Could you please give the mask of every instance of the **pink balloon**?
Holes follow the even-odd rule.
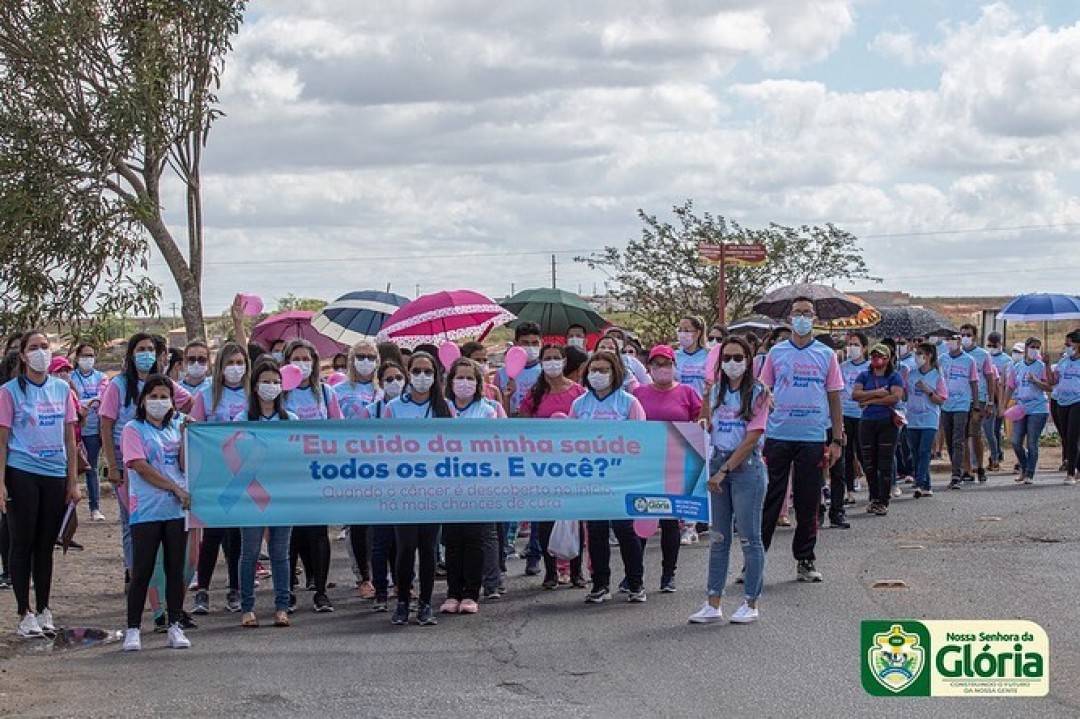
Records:
[[[550,415],[550,419],[567,419],[568,415],[563,412],[555,412]]]
[[[722,343],[717,345],[710,350],[706,360],[706,381],[710,383],[714,381],[720,362]]]
[[[504,359],[504,368],[508,377],[515,380],[521,373],[527,362],[527,355],[524,349],[519,346],[515,346],[507,350]]]
[[[1026,411],[1022,404],[1016,404],[1005,411],[1004,418],[1012,422],[1016,422],[1022,420],[1026,415]]]
[[[438,357],[444,368],[449,368],[455,360],[461,357],[460,349],[453,341],[447,340],[440,345],[438,352]]]
[[[348,376],[341,372],[334,372],[327,377],[326,382],[327,385],[333,387],[347,380]]]
[[[264,307],[262,299],[255,295],[245,294],[241,294],[241,305],[244,316],[255,317],[262,313]]]
[[[282,385],[283,391],[290,391],[296,389],[300,385],[303,380],[302,374],[299,368],[294,365],[288,364],[281,367]]]
[[[633,527],[635,532],[639,538],[646,539],[652,536],[656,531],[659,526],[659,519],[638,519],[633,521]]]

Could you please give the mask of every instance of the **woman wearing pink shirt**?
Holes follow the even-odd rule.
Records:
[[[20,621],[16,630],[20,636],[33,637],[56,631],[49,606],[53,569],[53,548],[63,522],[66,503],[79,501],[75,431],[77,420],[76,404],[69,384],[46,374],[53,355],[46,335],[38,330],[23,335],[19,342],[20,364],[17,377],[0,387],[0,504],[8,514],[10,537],[10,573]],[[30,610],[30,592],[31,574],[35,591],[36,613]]]
[[[673,349],[666,345],[658,345],[649,352],[647,367],[652,378],[652,384],[640,386],[633,391],[634,396],[638,399],[644,409],[647,419],[653,421],[693,422],[698,419],[702,405],[701,397],[692,385],[679,383],[675,379],[676,355]],[[675,580],[680,543],[680,532],[679,521],[675,519],[660,520],[661,533],[662,565],[660,588],[661,593],[670,593],[676,591]]]

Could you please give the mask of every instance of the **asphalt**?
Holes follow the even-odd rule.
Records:
[[[854,512],[852,530],[822,530],[818,552],[823,584],[797,584],[789,548],[790,530],[779,530],[770,554],[759,624],[690,626],[685,619],[701,605],[708,548],[702,543],[683,549],[675,595],[651,591],[645,606],[616,601],[599,607],[584,605],[581,590],[542,591],[537,578],[522,577],[523,561],[510,561],[509,596],[501,603],[483,605],[479,615],[440,618],[438,627],[395,627],[344,588],[332,593],[337,612],[317,615],[302,604],[291,629],[241,629],[237,617],[217,610],[189,634],[195,646],[186,652],[165,649],[163,635],[144,634],[144,651],[126,655],[116,645],[47,654],[24,650],[0,664],[0,714],[34,716],[149,716],[182,712],[198,716],[470,716],[672,716],[845,717],[873,713],[911,716],[1080,717],[1080,611],[1076,601],[1080,564],[1080,486],[1062,486],[1060,475],[1046,473],[1035,487],[1019,487],[1003,474],[986,484],[919,500],[900,498],[885,519]],[[914,699],[869,697],[860,686],[859,621],[873,618],[982,619],[1023,618],[1042,624],[1051,640],[1051,694],[1043,699]],[[655,590],[659,574],[659,542],[652,542],[647,553],[647,587]],[[347,578],[342,544],[334,542],[334,578]],[[875,580],[904,581],[904,588],[874,589]],[[735,591],[724,602],[728,613],[739,603]]]

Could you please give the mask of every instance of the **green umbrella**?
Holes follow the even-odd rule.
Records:
[[[539,324],[545,336],[556,335],[565,335],[571,325],[582,325],[588,334],[597,333],[609,323],[578,295],[558,289],[539,288],[522,291],[499,304],[517,316],[517,320],[509,325],[514,328],[519,322],[532,321]]]

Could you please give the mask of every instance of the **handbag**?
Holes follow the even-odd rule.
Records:
[[[556,558],[570,560],[576,558],[580,553],[579,521],[575,520],[560,520],[555,522],[548,544],[548,553]]]

